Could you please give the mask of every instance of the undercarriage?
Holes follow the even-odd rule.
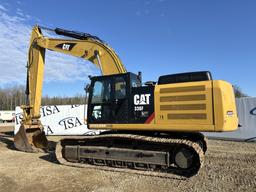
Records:
[[[199,169],[202,167],[206,150],[206,141],[202,134],[198,133],[185,134],[177,134],[173,135],[166,133],[142,133],[114,132],[103,132],[102,134],[95,136],[85,136],[78,138],[67,138],[60,140],[56,148],[56,154],[58,161],[62,164],[71,166],[84,167],[96,166],[99,168],[116,171],[121,170],[125,171],[129,170],[133,170],[133,172],[146,173],[154,176],[167,177],[173,174],[188,177],[192,176],[198,173]]]

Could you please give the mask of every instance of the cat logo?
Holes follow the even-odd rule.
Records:
[[[141,95],[136,94],[135,96],[134,94],[134,105],[149,105],[150,101],[150,96],[152,95],[148,94],[139,94]]]
[[[62,43],[57,45],[56,44],[56,48],[63,49],[61,50],[71,51],[72,49],[76,44],[77,43]]]
[[[69,50],[70,46],[70,44],[63,44],[62,49],[65,50]]]

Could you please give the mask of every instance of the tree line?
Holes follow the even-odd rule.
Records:
[[[15,110],[15,107],[18,106],[26,104],[26,100],[25,87],[23,86],[12,86],[14,87],[0,88],[0,110]],[[85,97],[82,95],[78,95],[71,97],[67,97],[63,96],[63,97],[58,96],[50,97],[46,95],[42,97],[42,105],[67,105],[84,104],[85,102]]]
[[[15,110],[16,105],[17,106],[24,105],[26,102],[25,87],[23,86],[12,86],[14,87],[0,88],[0,110]],[[46,95],[42,97],[42,105],[67,105],[84,104],[85,102],[85,96],[81,95],[77,95],[72,97],[62,97],[58,96],[50,97]],[[238,98],[247,96],[238,85],[234,85],[234,89],[235,95]]]

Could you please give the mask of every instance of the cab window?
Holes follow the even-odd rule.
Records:
[[[110,100],[111,85],[110,80],[104,80],[100,81],[95,81],[95,82],[92,94],[92,102],[93,104],[98,103],[102,103],[109,102]]]
[[[140,87],[141,85],[141,84],[137,76],[133,75],[131,77],[131,86],[134,87]]]
[[[124,78],[122,77],[117,77],[115,80],[115,99],[122,99],[126,97],[126,83]]]

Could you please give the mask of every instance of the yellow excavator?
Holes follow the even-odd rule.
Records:
[[[48,144],[40,119],[40,111],[46,49],[78,57],[90,61],[101,69],[102,76],[89,77],[91,82],[86,86],[87,106],[87,125],[89,129],[105,130],[98,135],[67,138],[60,140],[56,147],[56,156],[59,162],[65,165],[84,167],[91,166],[97,166],[117,170],[134,170],[147,171],[151,174],[166,174],[175,173],[181,175],[190,176],[196,174],[203,164],[205,153],[207,149],[207,143],[205,137],[199,132],[220,132],[237,130],[238,123],[233,86],[227,82],[220,80],[213,80],[210,72],[206,71],[172,74],[160,76],[157,82],[150,81],[143,84],[141,73],[136,74],[127,72],[121,61],[112,48],[99,38],[90,34],[56,28],[52,29],[35,26],[32,31],[28,56],[27,71],[27,103],[22,107],[24,114],[20,129],[14,137],[14,143],[17,149],[26,152],[36,152],[42,150],[47,150]],[[58,35],[65,36],[65,39],[56,39],[43,36],[41,29],[52,31]]]

